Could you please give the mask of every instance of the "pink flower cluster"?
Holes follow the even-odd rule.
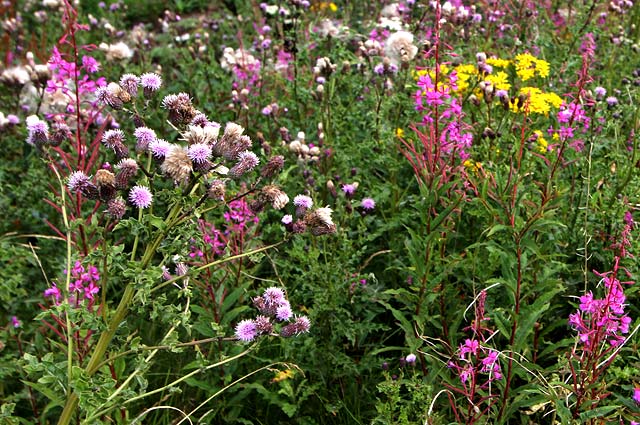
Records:
[[[242,198],[232,201],[228,204],[229,210],[224,213],[224,217],[228,224],[227,231],[224,233],[246,231],[246,227],[251,223],[258,223],[259,219],[251,210],[245,200]]]
[[[69,97],[69,101],[66,112],[71,113],[75,113],[75,90],[76,92],[75,79],[77,75],[77,93],[81,98],[88,94],[94,93],[100,87],[108,85],[104,76],[94,80],[89,75],[96,73],[99,69],[99,64],[94,58],[86,55],[82,57],[82,65],[78,68],[76,63],[65,60],[62,55],[55,46],[52,55],[49,61],[49,67],[52,72],[52,77],[47,82],[47,86],[46,91],[52,94],[59,90],[64,94]]]
[[[590,352],[594,352],[599,349],[602,342],[606,341],[613,346],[617,346],[623,342],[625,338],[623,334],[629,333],[629,326],[632,320],[625,312],[626,300],[622,284],[615,276],[615,272],[597,273],[605,287],[605,296],[601,299],[595,298],[591,291],[580,297],[580,302],[578,310],[569,316],[569,325],[577,331],[584,350]]]
[[[93,305],[94,299],[99,292],[99,286],[100,276],[98,270],[95,266],[89,266],[85,268],[80,261],[76,261],[75,265],[71,270],[71,277],[69,285],[69,292],[72,299],[69,301],[75,301],[76,305],[84,299],[88,299],[90,305]],[[45,290],[44,297],[53,297],[55,303],[58,304],[62,298],[62,294],[59,288],[54,283],[52,287]],[[67,269],[63,273],[68,274]]]
[[[436,63],[436,77],[434,81],[428,73],[419,77],[417,84],[419,89],[415,93],[415,110],[425,112],[423,119],[423,125],[433,125],[435,120],[442,130],[439,135],[439,141],[442,152],[448,155],[457,154],[463,162],[469,157],[467,150],[472,146],[472,133],[467,131],[468,125],[463,122],[463,115],[462,108],[457,98],[453,97],[451,93],[457,88],[457,75],[455,71],[450,73],[446,84],[438,80],[439,76],[440,65]]]

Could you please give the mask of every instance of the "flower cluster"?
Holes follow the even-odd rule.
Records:
[[[335,233],[337,229],[335,224],[333,223],[331,215],[333,211],[330,207],[318,208],[312,211],[313,202],[312,198],[306,195],[299,194],[294,198],[293,203],[296,208],[295,215],[297,219],[294,222],[294,217],[289,214],[283,216],[282,221],[288,231],[295,233],[303,233],[307,230],[316,236]]]
[[[626,338],[622,335],[629,332],[629,326],[632,320],[625,312],[626,300],[622,284],[616,277],[614,271],[606,273],[594,273],[601,278],[601,282],[604,286],[605,293],[604,298],[595,298],[592,292],[588,292],[579,298],[580,302],[578,310],[569,316],[569,325],[577,331],[580,342],[584,351],[593,352],[599,350],[602,343],[606,342],[612,346],[619,346]],[[614,269],[618,267],[616,258],[616,265]]]
[[[236,325],[235,332],[236,338],[244,342],[249,342],[261,335],[268,335],[272,334],[279,335],[283,337],[289,337],[308,332],[310,328],[310,320],[305,316],[294,316],[289,302],[286,298],[284,290],[276,287],[271,287],[266,289],[261,297],[254,297],[253,303],[260,313],[255,319],[249,319],[243,320]],[[278,327],[280,331],[276,332],[276,327],[279,323],[284,323]]]
[[[95,266],[90,265],[85,268],[80,261],[76,261],[71,271],[70,281],[69,286],[70,302],[74,302],[77,306],[83,299],[89,300],[89,307],[93,305],[95,297],[99,292],[100,288],[99,289],[100,274]],[[62,293],[55,283],[52,286],[44,291],[44,296],[48,298],[52,297],[55,303],[59,304],[62,298]],[[63,273],[68,274],[67,269]]]

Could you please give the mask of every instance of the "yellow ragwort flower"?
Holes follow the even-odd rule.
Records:
[[[511,88],[511,84],[509,83],[508,76],[505,72],[501,71],[486,76],[484,80],[491,82],[496,90],[507,90],[507,91]]]
[[[516,72],[519,78],[523,81],[527,81],[537,75],[541,77],[546,78],[549,74],[550,66],[548,62],[534,57],[534,56],[528,53],[524,53],[516,56],[515,61]]]
[[[548,143],[543,134],[541,130],[535,130],[534,133],[537,137],[536,138],[537,148],[540,153],[544,153],[547,152],[548,148]]]
[[[495,68],[507,68],[511,62],[509,60],[497,58],[489,58],[485,60],[487,64]]]
[[[405,134],[403,129],[401,128],[397,128],[396,131],[396,136],[400,138],[404,137],[404,133]]]

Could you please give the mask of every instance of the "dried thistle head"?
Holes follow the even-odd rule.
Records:
[[[161,166],[161,169],[164,174],[170,177],[179,184],[187,183],[193,170],[193,163],[189,157],[187,149],[179,146],[175,146],[167,154]]]
[[[328,206],[323,208],[319,208],[310,212],[305,215],[304,220],[305,224],[312,234],[317,236],[319,235],[335,233],[337,229],[335,224],[333,223],[331,215],[332,211]]]

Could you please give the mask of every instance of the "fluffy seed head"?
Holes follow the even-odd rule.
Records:
[[[179,146],[174,146],[166,156],[164,161],[161,166],[162,172],[167,175],[180,184],[188,182],[190,175],[193,170],[193,164],[188,154],[187,149]]]

